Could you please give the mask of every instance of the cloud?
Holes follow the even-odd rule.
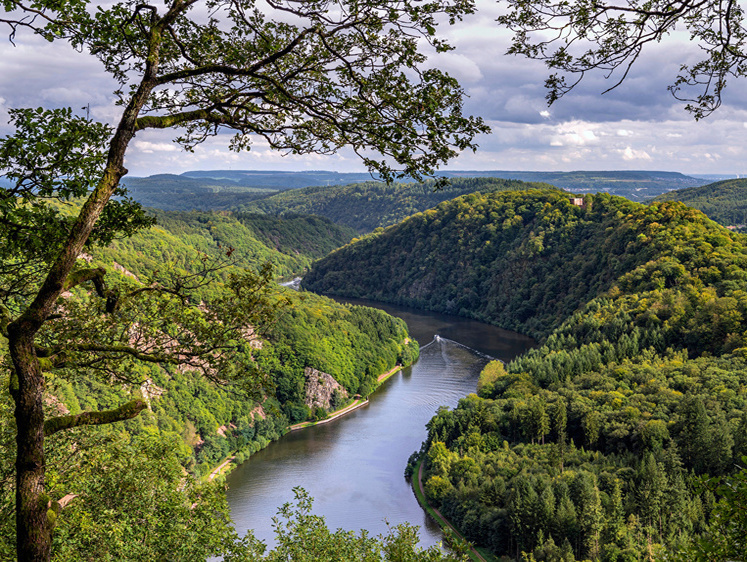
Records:
[[[566,122],[547,122],[535,124],[520,124],[508,122],[490,122],[493,134],[479,138],[480,150],[477,156],[465,152],[448,169],[555,170],[654,169],[695,173],[743,173],[747,168],[747,147],[738,140],[744,138],[743,111],[727,110],[716,118],[699,122],[686,118],[657,121],[635,120],[612,121],[608,123],[577,120]]]
[[[145,154],[150,154],[168,152],[174,152],[179,150],[179,147],[173,143],[161,142],[154,142],[135,140],[133,144],[135,149]]]
[[[484,78],[479,66],[472,60],[465,55],[449,52],[438,56],[436,60],[430,59],[427,66],[431,68],[437,68],[447,73],[458,80],[462,85],[466,85],[478,83]]]
[[[622,156],[623,160],[627,161],[638,160],[648,161],[652,161],[652,157],[644,150],[635,150],[628,146],[622,152]]]
[[[594,129],[596,128],[593,124],[575,121],[575,122],[564,123],[555,127],[555,132],[550,139],[550,146],[555,146],[559,147],[566,146],[582,146],[598,142],[599,138]]]
[[[696,123],[667,90],[682,64],[696,62],[702,53],[686,37],[673,36],[645,50],[622,85],[602,95],[613,83],[600,72],[590,72],[576,89],[548,108],[543,85],[549,71],[542,63],[504,54],[510,43],[510,33],[498,27],[494,19],[504,8],[492,0],[477,0],[478,11],[453,27],[440,26],[456,50],[429,58],[429,63],[457,77],[468,92],[464,112],[484,117],[494,133],[478,137],[478,153],[464,152],[449,169],[510,169],[521,170],[624,169],[646,168],[699,173],[744,173],[747,169],[747,87],[726,88],[723,107],[709,118]],[[50,44],[34,36],[19,33],[16,48],[5,41],[0,46],[0,135],[9,134],[7,107],[71,107],[77,112],[89,103],[92,117],[114,125],[121,112],[112,94],[117,87],[95,58],[79,53],[61,42]],[[347,150],[335,156],[287,156],[271,150],[263,139],[257,139],[251,151],[238,154],[227,151],[228,134],[212,138],[188,154],[172,143],[173,131],[140,132],[128,151],[127,165],[133,175],[147,175],[164,172],[177,173],[192,169],[245,168],[268,169],[336,169],[342,171],[363,170],[359,157]]]

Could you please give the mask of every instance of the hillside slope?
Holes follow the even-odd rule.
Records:
[[[679,201],[702,211],[713,220],[725,226],[747,224],[747,179],[730,179],[698,187],[694,187],[672,191],[656,197],[653,201]]]
[[[86,284],[75,287],[58,303],[58,332],[49,331],[42,340],[48,345],[64,342],[67,364],[46,374],[45,408],[54,415],[110,410],[138,397],[149,406],[132,420],[60,432],[47,441],[47,475],[50,497],[76,496],[56,525],[55,560],[117,559],[152,559],[155,551],[174,550],[157,556],[182,560],[204,559],[189,552],[190,547],[206,549],[202,541],[229,521],[221,486],[197,484],[229,455],[240,462],[288,431],[289,424],[326,417],[328,410],[346,405],[357,393],[365,397],[377,387],[377,376],[400,364],[408,364],[418,357],[418,344],[408,336],[406,323],[374,308],[341,305],[325,297],[304,294],[270,285],[269,303],[281,305],[271,321],[242,327],[242,338],[231,341],[230,356],[215,348],[209,353],[226,358],[224,371],[217,371],[191,360],[191,365],[134,361],[121,354],[104,361],[71,352],[70,340],[117,351],[124,345],[152,351],[155,341],[178,342],[180,337],[191,338],[207,316],[220,331],[227,314],[214,323],[210,311],[228,311],[219,305],[230,289],[229,277],[245,268],[257,271],[267,259],[275,264],[277,273],[296,274],[312,257],[342,242],[327,235],[346,231],[320,217],[259,217],[244,216],[240,220],[214,213],[156,213],[160,224],[105,248],[90,248],[80,256],[79,267],[104,267],[108,289],[126,297],[126,305],[106,316]],[[0,513],[12,513],[14,502],[15,427],[10,393],[0,394]],[[332,392],[330,406],[308,407],[305,391],[307,367],[326,373],[345,390]],[[14,517],[0,517],[0,559],[12,559],[15,551]],[[164,301],[155,302],[149,298],[160,285],[166,293],[180,282],[187,296],[170,300],[182,313],[176,316]],[[228,254],[236,263],[210,275],[215,262],[225,262]],[[0,384],[9,388],[9,371],[0,372]],[[0,360],[8,353],[0,337]],[[103,320],[116,317],[113,328]]]
[[[530,182],[543,182],[576,193],[590,193],[605,192],[639,202],[669,191],[703,184],[706,180],[695,178],[676,172],[637,170],[612,170],[608,171],[582,171],[558,172],[520,171],[454,172],[450,175],[459,177],[476,176],[495,177]]]
[[[110,247],[98,250],[103,260],[115,261],[136,275],[145,278],[148,272],[158,270],[169,264],[188,269],[188,264],[197,258],[199,252],[212,255],[233,248],[232,258],[241,264],[257,266],[265,262],[272,263],[276,277],[287,278],[301,273],[311,262],[350,241],[355,234],[353,230],[320,217],[304,216],[235,215],[203,212],[169,212],[150,210],[157,220],[157,225],[130,238],[114,241]]]
[[[711,236],[724,236],[700,213],[670,204],[649,209],[621,198],[606,195],[586,196],[584,207],[573,206],[564,192],[543,190],[517,192],[472,194],[447,202],[376,234],[342,248],[316,263],[304,280],[304,286],[314,291],[382,300],[467,316],[540,337],[546,335],[580,306],[608,290],[620,276],[659,256],[664,249],[651,238],[651,230],[666,227],[657,224],[656,217],[663,213],[696,217]]]
[[[575,207],[558,191],[465,195],[345,247],[317,263],[303,283],[312,288],[398,301],[457,312],[543,336],[543,344],[506,365],[495,361],[481,374],[477,395],[469,395],[452,411],[442,407],[428,424],[429,436],[410,464],[423,459],[425,494],[468,538],[500,555],[541,560],[693,560],[715,541],[731,541],[728,553],[740,552],[733,540],[744,541],[745,518],[720,525],[721,514],[743,509],[744,495],[735,496],[747,441],[747,239],[714,223],[700,212],[675,201],[646,206],[604,194],[585,197],[585,207]],[[738,560],[733,554],[708,560]]]
[[[523,190],[534,188],[549,188],[548,184],[529,184],[519,181],[494,178],[455,178],[444,189],[436,190],[433,180],[422,183],[400,183],[389,185],[375,181],[339,186],[312,187],[283,192],[239,208],[246,210],[271,214],[298,213],[319,215],[363,233],[371,232],[377,228],[396,224],[411,215],[433,207],[439,203],[467,193],[476,192]]]
[[[190,177],[182,175],[158,174],[147,177],[125,177],[122,183],[128,189],[128,195],[146,207],[150,207],[168,211],[185,211],[198,210],[202,211],[219,210],[227,210],[238,205],[275,193],[279,189],[272,187],[260,187],[242,186],[228,179],[205,177]]]

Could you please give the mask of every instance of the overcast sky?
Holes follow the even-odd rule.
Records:
[[[478,0],[479,13],[454,27],[442,29],[457,49],[428,62],[456,76],[470,96],[466,103],[466,112],[483,117],[493,130],[491,135],[480,136],[478,152],[463,154],[449,165],[449,170],[662,170],[696,174],[742,174],[747,172],[747,83],[732,82],[726,90],[723,106],[713,115],[697,123],[665,89],[674,79],[680,64],[697,55],[697,49],[684,40],[664,42],[641,58],[623,85],[604,95],[600,94],[610,85],[601,74],[591,75],[575,90],[548,109],[543,84],[547,72],[543,64],[504,55],[510,36],[494,22],[498,9],[494,1]],[[66,48],[62,43],[49,44],[27,34],[18,34],[15,48],[3,36],[0,45],[0,135],[9,133],[7,107],[91,107],[91,117],[113,123],[119,113],[111,94],[115,87],[96,60]],[[126,163],[131,175],[141,176],[201,169],[260,169],[283,170],[325,169],[343,171],[360,171],[364,169],[354,155],[286,157],[273,152],[258,142],[249,153],[236,154],[227,150],[225,136],[209,140],[190,155],[174,145],[168,132],[158,131],[137,135],[130,148]]]

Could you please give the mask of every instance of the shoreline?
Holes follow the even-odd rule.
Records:
[[[333,412],[325,419],[314,422],[308,421],[295,424],[288,427],[289,433],[317,425],[325,424],[341,417],[357,409],[365,406],[369,403],[369,399],[356,399],[349,405],[339,410]],[[208,482],[213,480],[219,475],[224,475],[231,470],[225,470],[231,466],[236,457],[234,452],[232,454],[213,469],[207,477],[203,477]],[[395,367],[377,377],[377,387],[390,378],[402,369],[403,365],[396,365]]]
[[[437,523],[444,533],[448,532],[468,546],[468,554],[471,560],[482,562],[489,562],[469,541],[467,541],[464,537],[439,511],[429,503],[425,495],[422,484],[423,462],[421,458],[418,463],[412,478],[412,487],[418,502],[426,513]]]
[[[357,399],[351,404],[339,410],[332,412],[327,418],[314,422],[308,421],[298,423],[288,427],[291,432],[330,422],[368,404],[369,399]],[[377,390],[380,385],[402,369],[403,365],[396,365],[396,366],[377,377]]]
[[[223,470],[230,465],[235,458],[237,457],[233,454],[227,458],[220,464],[214,469],[211,472],[207,477],[206,481],[209,482],[213,480],[218,476],[223,475]]]
[[[341,409],[334,412],[327,418],[314,422],[311,421],[301,422],[288,427],[291,432],[296,431],[310,427],[327,423],[345,415],[346,414],[366,405],[369,403],[369,399],[357,399],[351,404]]]
[[[392,377],[392,376],[405,367],[402,365],[396,365],[392,369],[382,374],[377,378],[377,382],[380,384]]]

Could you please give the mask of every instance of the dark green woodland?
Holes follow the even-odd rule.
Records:
[[[702,186],[676,190],[658,196],[652,201],[680,201],[691,207],[701,210],[713,220],[725,226],[747,225],[747,179],[730,179]]]
[[[665,202],[646,206],[604,194],[588,196],[576,207],[564,193],[549,190],[465,195],[343,248],[316,263],[303,283],[313,290],[373,298],[466,315],[537,336],[542,345],[504,366],[494,362],[482,373],[478,393],[465,398],[453,412],[442,408],[428,425],[428,439],[412,460],[424,459],[426,496],[471,540],[503,555],[541,560],[637,560],[664,559],[743,560],[745,517],[737,515],[722,529],[729,506],[720,499],[727,488],[744,501],[744,479],[738,470],[747,451],[747,239],[722,227],[683,203]]]
[[[324,186],[290,190],[237,208],[272,214],[299,213],[325,216],[336,223],[350,227],[361,233],[369,233],[378,228],[392,225],[400,222],[409,216],[433,207],[442,202],[466,193],[520,190],[551,187],[547,184],[534,183],[486,177],[451,178],[446,186],[437,187],[435,180],[418,183],[399,183],[387,184],[380,181],[372,181],[339,186]]]
[[[349,240],[354,232],[320,217],[249,215],[231,216],[198,212],[154,212],[158,225],[84,255],[86,265],[104,267],[112,287],[137,292],[165,279],[191,280],[206,274],[205,282],[196,283],[192,296],[208,303],[218,298],[243,267],[266,279],[273,320],[252,338],[251,345],[235,347],[231,360],[237,365],[252,364],[258,372],[234,373],[230,376],[250,381],[246,392],[240,384],[216,383],[224,374],[208,377],[198,368],[166,364],[132,363],[118,379],[99,364],[49,376],[46,408],[50,415],[70,415],[116,408],[128,399],[144,399],[148,405],[136,418],[117,424],[77,429],[49,438],[47,474],[50,494],[61,498],[72,491],[76,494],[56,526],[54,560],[103,560],[204,559],[207,553],[229,548],[221,544],[231,532],[221,484],[200,484],[220,462],[232,456],[237,463],[286,433],[290,424],[327,417],[328,411],[306,405],[305,370],[310,367],[332,375],[346,393],[336,392],[330,409],[343,407],[356,395],[367,396],[377,387],[377,376],[397,365],[411,364],[418,356],[418,343],[410,339],[404,322],[373,308],[341,305],[325,297],[297,292],[274,285],[272,278],[299,274],[315,259]],[[14,428],[11,399],[5,394],[0,412],[0,559],[12,558],[14,549],[13,484]],[[69,310],[83,309],[90,299],[89,288],[77,288],[67,297]],[[139,322],[155,323],[154,309],[143,308],[128,315],[129,330],[136,330]],[[189,318],[182,321],[164,320],[156,324],[163,334],[188,331]],[[9,385],[6,374],[0,384]],[[260,271],[255,264],[268,264]]]
[[[655,202],[647,206],[607,194],[586,195],[576,202],[564,191],[507,180],[458,180],[450,189],[434,193],[432,184],[358,184],[337,189],[341,197],[313,200],[313,188],[291,205],[223,213],[151,211],[158,225],[80,256],[87,267],[104,267],[112,284],[136,293],[168,279],[193,283],[192,300],[217,302],[245,267],[264,289],[272,320],[234,349],[236,365],[251,366],[252,373],[226,373],[226,377],[252,381],[248,391],[184,366],[132,362],[125,378],[116,378],[104,364],[49,374],[45,410],[55,416],[111,409],[134,397],[149,404],[137,417],[114,425],[73,429],[48,438],[48,490],[53,498],[74,494],[55,527],[53,560],[149,559],[199,559],[218,551],[239,561],[257,546],[250,537],[240,540],[230,528],[221,484],[203,482],[216,466],[231,456],[237,463],[286,433],[291,424],[326,417],[328,410],[308,407],[304,398],[307,367],[331,374],[345,392],[335,392],[330,410],[374,391],[378,374],[418,359],[418,348],[403,322],[373,308],[341,305],[323,296],[280,288],[272,281],[306,273],[303,286],[317,292],[364,297],[466,316],[535,336],[540,345],[507,365],[491,362],[481,375],[477,393],[464,398],[455,410],[439,409],[428,425],[428,437],[405,470],[423,460],[426,497],[473,542],[510,559],[544,561],[743,560],[747,535],[745,457],[747,453],[747,240],[680,202]],[[355,558],[370,549],[412,547],[413,529],[399,528],[381,544],[351,534],[330,532],[310,512],[310,499],[299,491],[298,508],[284,507],[296,533],[312,533],[321,543]],[[0,402],[0,555],[13,556],[13,461],[15,447],[11,400]],[[72,313],[89,311],[91,287],[75,287],[60,306]],[[120,319],[130,330],[157,317],[157,308],[145,306]],[[189,317],[155,323],[164,334],[178,334],[196,325]],[[271,556],[297,556],[299,545],[291,541]],[[421,559],[442,559],[432,550]],[[362,201],[358,208],[348,203],[355,195]],[[296,214],[312,211],[325,217]]]

